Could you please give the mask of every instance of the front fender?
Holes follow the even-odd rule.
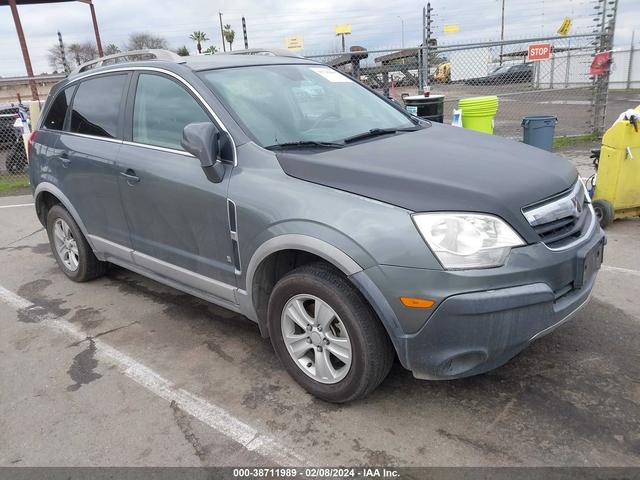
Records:
[[[253,285],[256,272],[263,261],[276,252],[288,250],[297,250],[307,252],[322,258],[343,272],[348,277],[375,264],[374,259],[358,244],[341,233],[329,226],[314,222],[300,221],[289,221],[275,224],[255,237],[250,243],[242,245],[242,256],[250,261],[242,263],[247,265],[239,281],[238,297],[245,315],[257,322],[259,317],[255,309],[255,304],[253,296]]]

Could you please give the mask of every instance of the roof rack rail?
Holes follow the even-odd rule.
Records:
[[[225,52],[221,54],[230,55],[257,55],[274,56],[285,57],[302,58],[301,56],[291,51],[286,49],[272,48],[253,48],[251,49],[240,50]]]
[[[125,62],[136,61],[159,60],[181,63],[185,62],[184,58],[169,50],[157,49],[144,49],[140,50],[136,50],[121,52],[97,58],[83,63],[74,69],[69,75],[70,77],[87,71],[96,68],[107,65],[112,65]]]

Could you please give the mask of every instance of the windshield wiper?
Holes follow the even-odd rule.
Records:
[[[265,148],[269,150],[274,150],[294,148],[341,148],[345,146],[344,143],[334,142],[314,141],[305,141],[287,142],[274,144],[266,147]]]
[[[378,136],[403,132],[417,131],[424,127],[417,125],[416,126],[403,128],[375,128],[363,133],[354,135],[343,139],[344,143],[348,143]]]

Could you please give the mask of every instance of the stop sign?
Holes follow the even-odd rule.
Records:
[[[530,44],[528,47],[528,61],[536,61],[547,60],[550,58],[551,50],[551,43],[541,43],[539,44]]]

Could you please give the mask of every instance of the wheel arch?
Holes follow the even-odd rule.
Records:
[[[269,337],[266,312],[271,291],[279,279],[287,273],[297,267],[313,261],[323,261],[345,275],[375,311],[402,361],[404,354],[402,339],[403,335],[401,327],[393,311],[378,289],[368,278],[362,266],[343,251],[321,239],[301,234],[286,234],[272,238],[264,243],[256,250],[247,267],[246,284],[246,291],[241,291],[241,303],[245,304],[243,310],[248,312],[247,316],[258,323],[262,337]]]
[[[58,187],[48,182],[40,182],[36,188],[34,194],[34,200],[37,216],[42,225],[46,227],[46,219],[48,211],[53,205],[60,204],[67,210],[77,224],[93,251],[95,252],[95,248],[90,239],[88,232],[77,211],[73,206],[68,198]]]
[[[248,316],[259,324],[262,335],[267,337],[266,322],[266,308],[271,290],[279,278],[297,266],[314,261],[324,261],[348,276],[363,270],[357,262],[343,251],[323,240],[311,236],[300,234],[284,234],[272,238],[264,242],[256,249],[247,266],[245,288],[240,294],[245,297],[243,302]]]

